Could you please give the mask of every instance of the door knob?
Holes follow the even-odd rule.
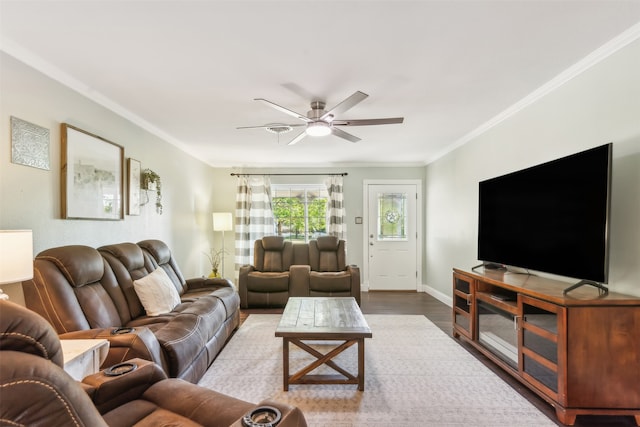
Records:
[[[373,246],[375,244],[372,242],[370,242],[370,246]]]

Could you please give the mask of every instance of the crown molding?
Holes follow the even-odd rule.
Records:
[[[559,74],[551,80],[475,129],[463,136],[432,156],[427,157],[424,161],[415,163],[416,166],[425,166],[441,158],[447,154],[464,145],[501,123],[597,64],[619,50],[640,38],[640,23],[637,23]],[[196,158],[199,157],[186,144],[152,124],[58,68],[34,54],[17,43],[5,37],[0,37],[0,50],[69,88],[133,123],[152,134]],[[233,167],[230,165],[209,164],[214,167]],[[370,167],[374,164],[358,164],[357,167]]]
[[[183,151],[197,158],[197,155],[179,140],[155,126],[109,98],[98,92],[86,84],[70,75],[59,68],[41,58],[19,44],[8,38],[4,37],[0,37],[0,50],[39,72],[78,93],[138,126],[161,139],[177,147]]]
[[[623,48],[640,38],[640,22],[625,31],[562,72],[555,77],[497,115],[426,160],[426,165],[435,161],[458,148],[466,144],[514,115],[560,87]]]

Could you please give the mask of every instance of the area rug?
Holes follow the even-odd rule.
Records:
[[[273,335],[281,316],[273,314],[251,314],[221,353],[199,383],[203,386],[254,403],[269,398],[298,406],[304,413],[310,427],[452,426],[521,427],[557,426],[552,421],[424,316],[416,315],[365,315],[374,337],[365,341],[365,391],[357,391],[357,385],[290,385],[288,392],[283,391],[282,364],[282,339]],[[292,344],[290,349],[291,373],[315,359]],[[357,348],[353,346],[336,359],[339,365],[353,373],[357,372]],[[315,342],[313,346],[326,353],[326,344]],[[323,367],[313,373],[335,373],[328,367]]]

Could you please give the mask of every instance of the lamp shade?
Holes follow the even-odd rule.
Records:
[[[33,278],[33,253],[32,230],[0,230],[0,284],[14,283],[19,282]]]
[[[229,212],[213,212],[213,231],[230,231],[233,229],[232,214]]]

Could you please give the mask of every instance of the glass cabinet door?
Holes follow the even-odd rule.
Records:
[[[520,296],[519,302],[521,317],[521,324],[519,336],[520,342],[520,372],[522,377],[556,401],[565,394],[562,390],[563,385],[560,380],[563,376],[560,371],[564,368],[561,363],[561,343],[565,342],[563,337],[558,336],[565,330],[564,325],[566,321],[566,309],[557,305],[525,296]]]
[[[473,321],[475,314],[475,310],[472,296],[473,292],[473,279],[454,272],[453,279],[453,332],[454,336],[463,335],[470,339],[473,339]]]

